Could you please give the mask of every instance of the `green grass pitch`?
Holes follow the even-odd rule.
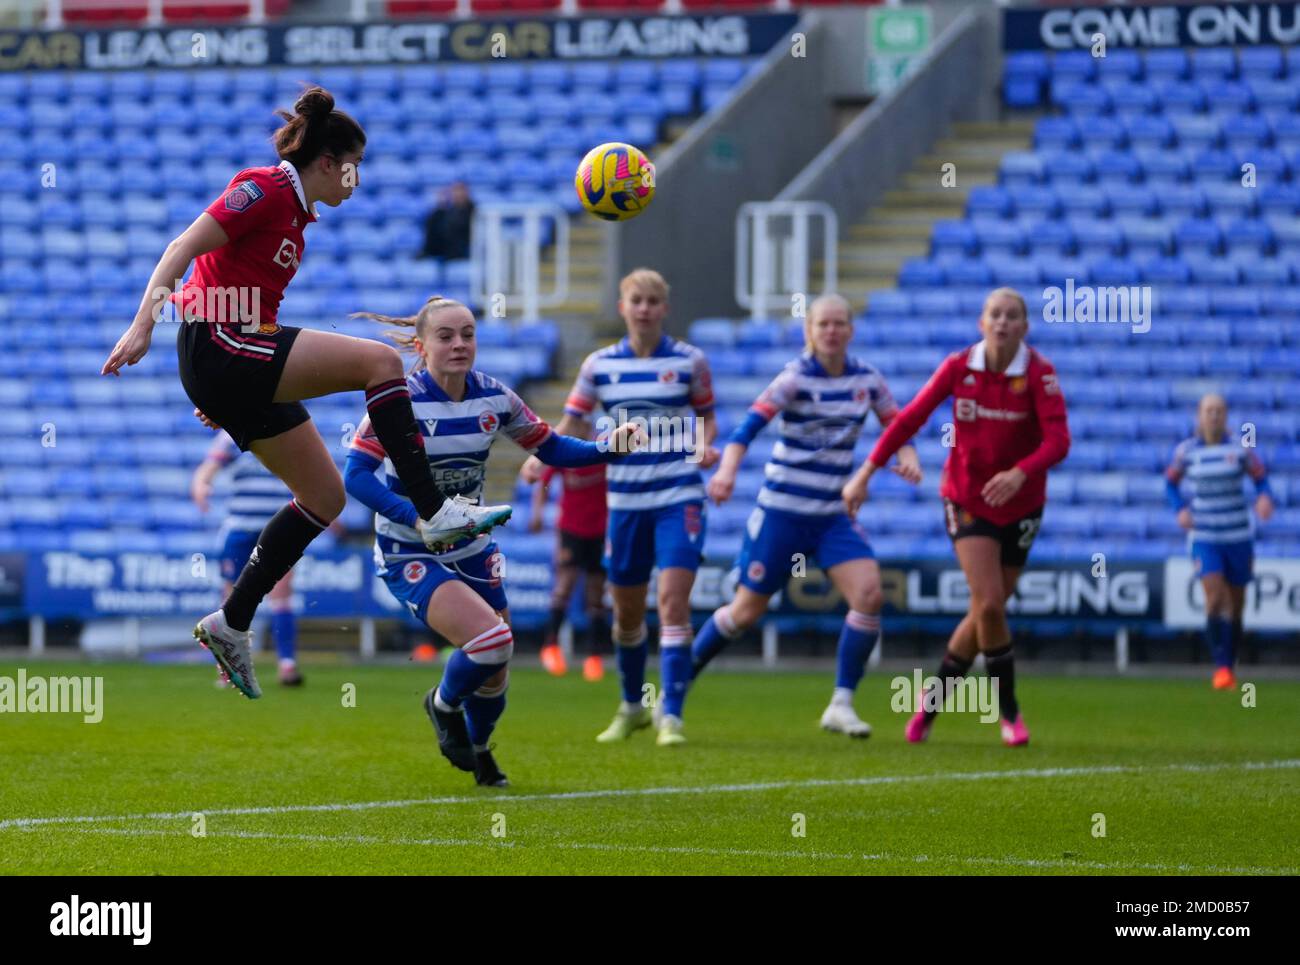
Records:
[[[617,685],[515,670],[505,717],[495,736],[498,760],[513,782],[509,790],[481,789],[440,757],[419,702],[439,667],[309,666],[304,690],[282,691],[265,662],[266,696],[257,702],[213,689],[209,667],[32,662],[28,675],[102,674],[105,716],[93,726],[73,715],[0,713],[0,871],[29,874],[380,874],[675,873],[1300,874],[1300,682],[1259,681],[1255,708],[1242,707],[1241,694],[1213,692],[1207,680],[1103,679],[1022,675],[1017,689],[1034,739],[1026,749],[1002,748],[996,727],[966,713],[941,717],[928,744],[910,747],[902,738],[904,717],[889,710],[889,673],[869,673],[857,698],[858,711],[876,727],[872,739],[855,741],[817,729],[832,682],[829,673],[714,673],[702,679],[687,704],[687,746],[660,749],[646,730],[618,747],[593,742],[617,705]],[[342,705],[346,684],[355,685],[356,707]]]

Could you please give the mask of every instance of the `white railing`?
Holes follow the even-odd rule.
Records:
[[[490,318],[496,308],[519,310],[525,320],[539,319],[541,307],[563,303],[568,296],[570,232],[569,216],[559,204],[531,203],[484,204],[476,208],[471,229],[471,256],[473,288],[476,299]],[[542,226],[549,221],[554,224],[554,280],[550,291],[541,291]]]
[[[780,305],[780,315],[787,314],[796,297],[835,291],[837,283],[837,251],[838,219],[833,209],[825,202],[752,202],[743,204],[737,214],[735,290],[736,301],[756,319],[769,317],[769,306]],[[823,276],[820,286],[815,287],[811,274],[813,258],[813,220],[822,219],[821,251]]]

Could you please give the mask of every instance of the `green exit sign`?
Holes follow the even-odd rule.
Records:
[[[931,11],[925,7],[874,9],[869,11],[869,28],[870,48],[874,54],[893,56],[913,56],[923,53],[929,45],[931,34]]]

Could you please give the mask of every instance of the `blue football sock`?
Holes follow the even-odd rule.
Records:
[[[1214,662],[1219,667],[1232,667],[1233,663],[1232,630],[1232,625],[1229,620],[1221,617],[1209,617],[1207,621],[1207,629],[1206,634]]]
[[[501,664],[483,664],[477,663],[460,649],[455,649],[447,661],[442,680],[438,689],[438,694],[446,705],[453,708],[459,707],[463,701],[487,680],[501,669]]]
[[[851,610],[846,617],[839,639],[837,650],[837,670],[836,687],[853,691],[863,676],[866,662],[877,642],[880,630],[880,614],[865,614]]]
[[[494,696],[480,696],[477,692],[470,695],[465,699],[465,719],[470,740],[476,749],[485,748],[496,725],[506,706],[506,697],[504,690]]]
[[[688,685],[692,677],[691,647],[690,643],[691,629],[689,625],[661,627],[661,651],[660,656],[663,709],[664,714],[681,718]]]
[[[692,663],[690,679],[694,679],[736,636],[737,630],[731,616],[729,605],[721,607],[710,616],[695,636],[691,649],[691,659]]]
[[[296,617],[290,609],[280,612],[273,612],[271,619],[271,632],[276,647],[277,657],[281,660],[296,660]]]
[[[625,631],[615,628],[614,635],[616,662],[621,680],[621,686],[624,703],[639,705],[642,699],[648,651],[648,636],[644,625],[635,631]]]

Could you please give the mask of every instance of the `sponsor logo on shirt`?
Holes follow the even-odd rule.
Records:
[[[243,211],[264,197],[264,193],[252,180],[241,182],[229,190],[224,199],[224,205],[227,210],[238,212]]]
[[[296,245],[291,239],[283,239],[280,247],[273,259],[275,263],[283,267],[297,269],[300,263],[299,255]]]

